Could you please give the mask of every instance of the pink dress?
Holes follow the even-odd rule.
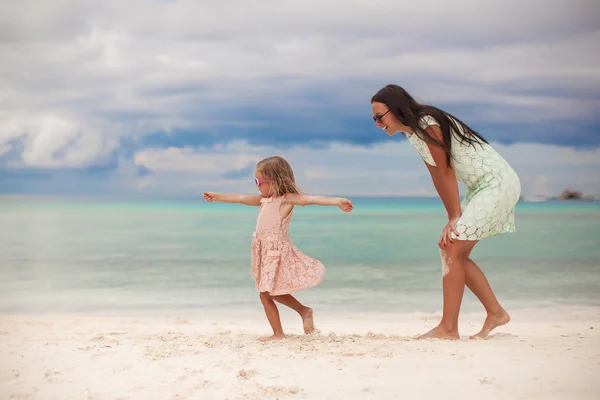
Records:
[[[321,262],[305,255],[297,249],[291,241],[289,235],[289,228],[293,211],[285,218],[281,218],[280,209],[284,196],[280,197],[262,199],[257,221],[256,230],[253,234],[252,247],[252,275],[256,282],[256,288],[261,292],[268,292],[272,295],[279,295],[288,294],[316,286],[324,279],[325,269]]]

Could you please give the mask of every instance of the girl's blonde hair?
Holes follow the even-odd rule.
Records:
[[[289,163],[283,158],[279,156],[273,156],[264,159],[257,163],[256,167],[271,184],[274,192],[273,195],[278,197],[289,193],[294,194],[302,194],[302,193],[296,184],[293,170]]]

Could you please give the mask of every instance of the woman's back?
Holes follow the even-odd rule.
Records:
[[[509,164],[495,151],[491,145],[481,141],[473,145],[460,141],[456,135],[452,133],[452,164],[456,174],[457,180],[469,187],[473,187],[478,186],[483,183],[490,185],[502,181],[515,180],[518,185],[518,176]],[[433,166],[436,166],[430,151],[426,143],[416,133],[408,136],[409,140],[423,159],[424,161]],[[419,123],[421,128],[425,129],[429,126],[435,125],[439,126],[435,119],[430,116],[424,116]]]

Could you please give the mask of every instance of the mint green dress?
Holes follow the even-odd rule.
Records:
[[[452,164],[458,181],[466,185],[467,190],[461,205],[462,214],[456,226],[459,235],[451,235],[458,240],[478,240],[505,233],[511,233],[515,231],[515,206],[519,199],[521,192],[520,181],[516,173],[506,161],[488,144],[480,141],[475,146],[463,143],[453,134],[452,139]],[[435,166],[433,158],[426,143],[415,134],[411,134],[407,137],[426,163]],[[424,116],[419,122],[421,129],[433,125],[440,126],[432,116]]]

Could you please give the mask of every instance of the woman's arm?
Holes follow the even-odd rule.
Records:
[[[235,204],[243,204],[251,206],[260,206],[261,195],[253,195],[231,194],[226,193],[204,192],[204,197],[207,202],[211,202],[215,201],[220,202]]]
[[[455,190],[452,189],[453,184],[452,179],[454,179],[452,176],[444,177],[436,167],[424,162],[429,171],[435,188],[442,201],[447,212],[448,218],[449,220],[461,217],[460,200],[458,193],[458,188],[457,181],[455,180],[454,181]],[[458,200],[453,201],[446,200],[446,198],[457,198]]]
[[[461,215],[460,201],[457,181],[454,169],[446,166],[446,155],[443,149],[434,145],[427,144],[436,166],[432,166],[426,163],[431,175],[435,187],[446,209],[448,216],[448,222],[442,231],[438,245],[442,248],[447,248],[448,244],[453,244],[452,233],[457,236],[459,235],[456,229],[456,225]],[[441,131],[438,126],[430,126],[426,128],[430,134],[443,142]]]
[[[443,149],[434,145],[427,143],[429,149],[436,166],[432,166],[426,163],[431,175],[435,187],[446,209],[449,220],[458,219],[461,215],[460,199],[459,195],[458,184],[454,169],[446,166],[446,155]],[[438,126],[430,126],[426,128],[430,134],[439,140],[443,142],[441,130]]]

